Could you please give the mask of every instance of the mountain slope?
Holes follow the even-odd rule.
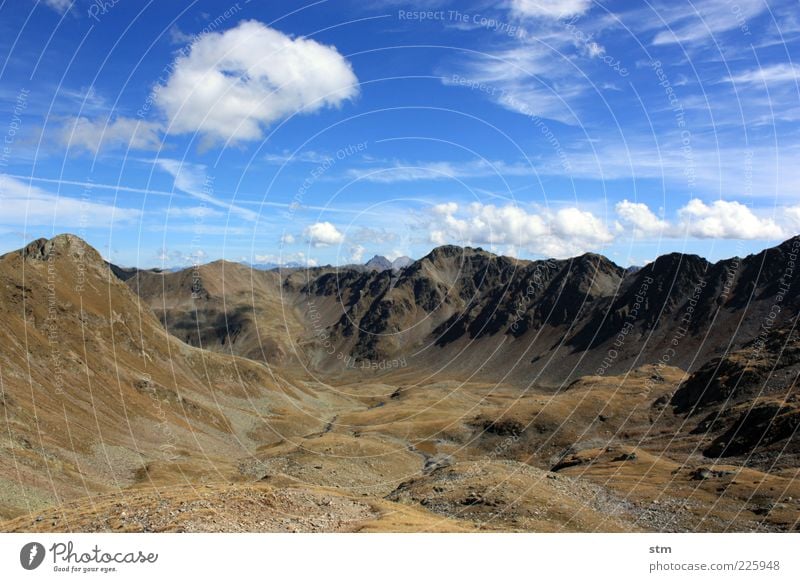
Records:
[[[313,414],[303,417],[304,395],[296,393],[264,366],[248,360],[206,352],[188,346],[167,333],[149,309],[141,309],[135,296],[109,269],[97,252],[75,236],[63,235],[35,241],[22,250],[0,257],[0,317],[5,331],[0,338],[0,411],[6,428],[0,436],[0,515],[11,516],[53,502],[143,482],[203,474],[219,476],[235,470],[230,459],[246,455],[258,445],[283,437],[275,433],[286,429],[305,432],[318,426]],[[295,426],[268,421],[278,409],[294,410]]]
[[[456,375],[471,374],[498,377],[498,369],[514,378],[561,384],[586,374],[623,372],[631,367],[663,361],[692,371],[711,357],[742,346],[758,335],[761,323],[769,318],[776,301],[782,306],[775,319],[786,322],[800,308],[800,277],[786,276],[784,286],[777,282],[786,275],[800,246],[798,237],[756,255],[711,263],[697,256],[672,253],[636,270],[624,270],[603,257],[589,254],[568,260],[520,261],[469,248],[441,247],[397,273],[328,272],[310,280],[300,291],[326,306],[325,330],[337,352],[359,361],[384,361],[406,356],[425,369],[445,369]],[[321,358],[320,363],[328,372],[339,364]]]
[[[275,271],[262,271],[237,263],[218,261],[212,263],[176,272],[138,271],[135,275],[126,277],[125,282],[158,317],[169,332],[190,345],[218,352],[241,356],[271,364],[285,364],[295,360],[297,353],[292,340],[301,333],[302,326],[295,311],[282,297],[280,274]]]

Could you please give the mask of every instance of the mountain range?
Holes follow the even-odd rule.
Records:
[[[372,258],[366,265],[265,270],[223,260],[175,272],[124,268],[106,263],[94,249],[74,235],[58,235],[0,257],[0,318],[6,331],[0,338],[0,405],[5,423],[0,451],[0,514],[9,530],[207,531],[199,516],[179,516],[181,504],[196,504],[196,484],[207,483],[223,529],[324,531],[472,530],[579,531],[780,531],[797,528],[800,403],[797,396],[800,346],[795,326],[800,307],[797,265],[800,236],[754,255],[711,263],[695,255],[667,254],[638,269],[626,269],[599,255],[531,261],[494,255],[479,248],[441,246],[415,262]],[[115,500],[136,491],[130,519],[119,521],[98,499]],[[286,506],[310,518],[280,521]],[[273,507],[259,503],[265,494],[281,500]],[[321,503],[338,509],[318,516]],[[244,510],[257,521],[235,517]]]

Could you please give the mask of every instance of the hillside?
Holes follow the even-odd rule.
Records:
[[[0,434],[0,515],[9,516],[81,495],[111,491],[140,483],[221,477],[237,471],[231,460],[247,454],[260,444],[284,437],[275,432],[305,432],[319,425],[314,416],[305,414],[307,396],[290,390],[285,380],[257,362],[196,349],[167,334],[149,308],[142,308],[137,298],[109,269],[96,251],[72,235],[61,235],[50,240],[39,240],[0,258],[0,318],[6,331],[0,337],[0,364],[2,395],[0,400],[4,429]],[[275,425],[269,419],[283,410]]]

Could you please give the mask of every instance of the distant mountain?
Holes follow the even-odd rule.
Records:
[[[402,256],[393,260],[391,264],[391,268],[396,271],[404,268],[408,266],[414,262],[414,259],[407,256]]]
[[[376,255],[364,264],[367,270],[375,271],[383,271],[387,270],[392,269],[392,262],[387,259],[385,256]]]
[[[375,255],[373,258],[366,262],[364,266],[367,271],[376,271],[380,272],[388,270],[398,271],[408,266],[414,262],[414,259],[407,256],[402,256],[397,258],[392,261],[385,257],[380,255]]]
[[[260,263],[250,263],[242,260],[241,264],[253,269],[268,271],[278,269],[299,269],[307,266],[302,263],[292,261],[285,263],[266,262]]]

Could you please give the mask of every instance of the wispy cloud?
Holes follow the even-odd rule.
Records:
[[[652,5],[652,9],[642,9],[622,17],[626,23],[631,25],[634,30],[645,28],[655,32],[652,43],[656,45],[666,45],[675,43],[692,44],[705,42],[722,33],[746,26],[748,22],[766,10],[768,6],[764,0],[738,0],[734,2],[727,0],[700,0],[688,4],[669,2],[662,2]]]
[[[63,14],[70,9],[73,4],[73,0],[41,0],[42,3],[55,11],[61,14]]]
[[[115,205],[83,197],[79,199],[63,195],[57,195],[7,175],[0,175],[0,201],[3,210],[0,214],[0,223],[19,226],[46,225],[74,228],[100,228],[119,222],[128,222],[138,220],[141,216],[141,212],[135,209],[121,208]]]
[[[532,165],[523,163],[510,163],[500,160],[475,160],[462,162],[440,161],[423,161],[411,163],[396,161],[378,166],[367,168],[351,168],[346,174],[351,178],[371,182],[386,183],[459,179],[488,177],[521,176],[535,175],[536,171]]]
[[[741,84],[755,84],[760,85],[775,83],[795,82],[800,81],[800,67],[793,64],[785,63],[778,63],[761,68],[747,71],[726,78],[725,80],[729,82]]]
[[[175,188],[199,200],[226,210],[248,221],[258,221],[259,214],[243,207],[220,200],[214,196],[214,180],[207,173],[205,165],[165,158],[158,158],[153,161],[158,167],[173,176]]]
[[[284,150],[280,153],[268,153],[263,156],[264,161],[270,164],[277,165],[281,165],[294,163],[317,164],[328,162],[334,157],[313,150],[309,150],[293,153],[288,150]]]
[[[76,150],[85,150],[96,155],[101,148],[107,149],[120,148],[142,150],[158,150],[161,146],[160,127],[158,123],[124,117],[100,119],[90,119],[86,117],[75,117],[68,120],[61,128],[59,135],[61,143],[68,148]]]

